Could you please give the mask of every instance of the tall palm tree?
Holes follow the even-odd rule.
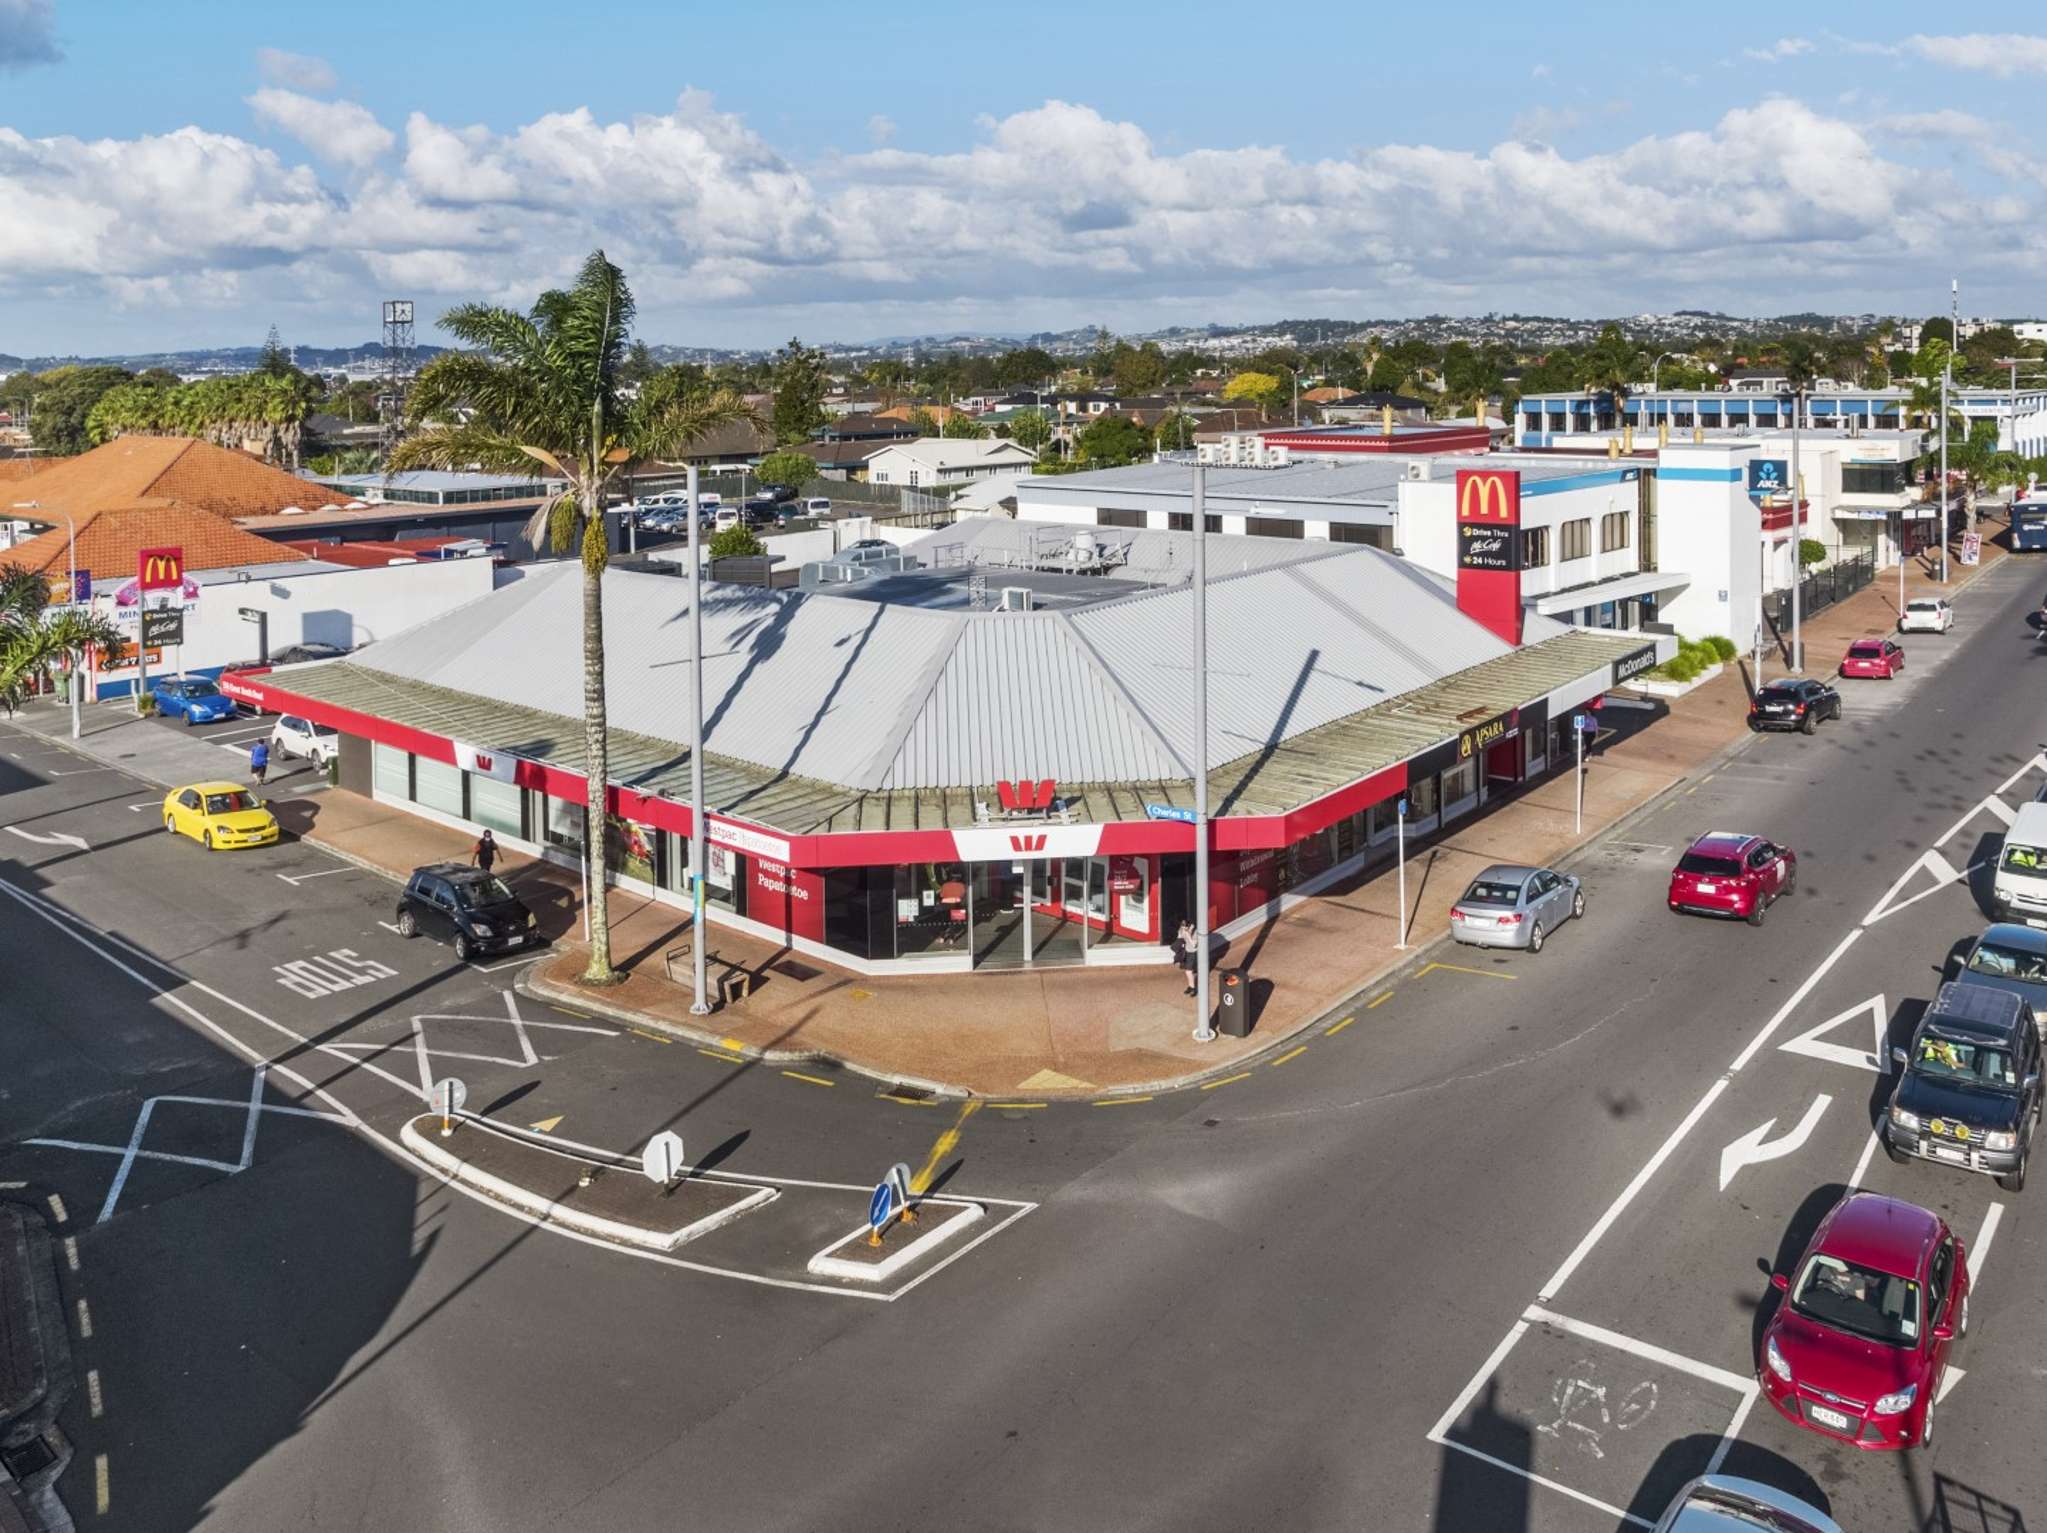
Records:
[[[759,422],[742,397],[728,389],[705,390],[674,368],[654,377],[629,401],[618,389],[635,304],[623,274],[599,249],[588,257],[571,288],[542,292],[528,314],[482,304],[459,305],[439,322],[470,349],[443,354],[423,369],[409,393],[410,434],[394,449],[389,466],[394,471],[424,467],[530,473],[535,462],[563,486],[537,512],[528,531],[537,543],[544,533],[557,553],[579,552],[582,566],[585,757],[587,788],[586,841],[593,864],[590,886],[590,952],[583,983],[613,984],[607,893],[607,787],[609,779],[602,594],[608,547],[602,509],[609,486],[638,458],[677,458],[708,431],[737,422]]]
[[[84,654],[90,649],[101,648],[117,655],[125,645],[117,624],[105,614],[69,607],[48,611],[49,589],[46,575],[12,564],[0,566],[0,704],[12,715],[26,699],[35,678],[48,676],[59,660],[68,660],[75,675],[82,673]]]
[[[1616,430],[1626,423],[1625,403],[1639,371],[1641,352],[1617,326],[1608,324],[1585,353],[1583,374],[1586,387],[1596,393],[1604,393],[1612,398]]]

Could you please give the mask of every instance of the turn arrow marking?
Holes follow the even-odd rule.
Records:
[[[89,844],[81,837],[67,833],[55,832],[45,835],[33,833],[11,825],[6,828],[14,835],[30,842],[47,845],[70,846],[82,851],[90,851]]]
[[[1885,1045],[1888,1015],[1885,996],[1880,994],[1834,1016],[1779,1046],[1780,1050],[1883,1074],[1890,1073],[1890,1060]],[[1868,1051],[1836,1043],[1819,1041],[1821,1037],[1841,1024],[1866,1014],[1871,1017],[1872,1047]]]
[[[1720,1156],[1719,1187],[1724,1191],[1742,1167],[1788,1156],[1803,1146],[1831,1101],[1831,1096],[1823,1093],[1817,1096],[1797,1125],[1784,1136],[1773,1141],[1767,1137],[1777,1121],[1774,1117],[1725,1147]]]

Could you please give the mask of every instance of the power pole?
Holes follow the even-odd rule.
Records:
[[[708,823],[705,809],[703,760],[702,593],[697,465],[692,461],[686,467],[691,629],[691,748],[690,752],[692,920],[693,1015],[707,1015],[711,1009],[706,996],[705,919]]]
[[[1194,900],[1197,955],[1196,972],[1197,1019],[1192,1037],[1197,1041],[1212,1041],[1216,1036],[1211,1019],[1210,990],[1208,744],[1206,642],[1205,466],[1197,462],[1193,469],[1192,508],[1193,556],[1193,662],[1195,693],[1193,785],[1195,804]]]
[[[1803,669],[1802,626],[1802,479],[1799,460],[1799,423],[1803,391],[1802,387],[1794,389],[1791,439],[1791,461],[1789,478],[1791,483],[1793,548],[1791,674],[1801,674]]]
[[[414,351],[414,302],[409,300],[391,300],[382,304],[383,328],[381,382],[377,401],[380,426],[380,448],[386,464],[402,433],[404,393],[412,371]]]

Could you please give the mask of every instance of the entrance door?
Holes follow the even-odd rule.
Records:
[[[1029,963],[1029,882],[1025,871],[1033,864],[1001,861],[972,864],[972,950],[974,967],[1023,967]]]

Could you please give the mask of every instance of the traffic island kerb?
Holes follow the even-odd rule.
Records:
[[[457,1114],[455,1133],[443,1138],[438,1111],[409,1119],[400,1133],[405,1147],[439,1174],[542,1221],[613,1243],[667,1253],[776,1199],[777,1188],[730,1181],[692,1171],[666,1189],[647,1179],[636,1167],[535,1142],[526,1136],[472,1115]]]
[[[874,1243],[870,1226],[863,1224],[809,1259],[806,1270],[814,1275],[868,1283],[881,1283],[914,1263],[929,1258],[934,1251],[984,1217],[985,1209],[978,1203],[925,1196],[915,1203],[916,1221],[906,1226],[900,1218],[883,1231],[880,1244]]]

